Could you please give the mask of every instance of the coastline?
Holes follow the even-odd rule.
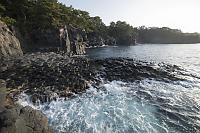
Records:
[[[0,89],[1,101],[3,106],[0,109],[0,119],[1,127],[0,132],[4,133],[6,131],[13,133],[16,129],[16,133],[26,133],[40,131],[38,132],[53,133],[52,127],[49,127],[47,117],[42,113],[29,107],[22,107],[18,102],[20,95],[25,94],[30,97],[31,104],[47,104],[59,98],[65,99],[84,94],[92,86],[98,90],[102,89],[101,86],[102,82],[107,83],[114,81],[121,81],[127,83],[138,82],[147,79],[166,82],[175,81],[181,81],[185,79],[180,76],[188,76],[179,66],[173,65],[169,65],[164,63],[156,64],[152,62],[147,62],[126,58],[117,58],[91,59],[84,56],[86,45],[82,35],[80,38],[80,32],[74,29],[69,35],[67,29],[61,38],[54,38],[54,40],[52,44],[45,43],[47,50],[40,50],[43,48],[39,48],[35,51],[25,53],[21,48],[20,43],[13,33],[4,25],[0,29],[6,29],[1,31],[0,37],[8,34],[7,38],[11,43],[12,45],[7,44],[7,40],[2,40],[3,42],[1,52],[3,53],[0,64],[0,79],[3,79]],[[51,31],[49,36],[60,35],[61,33],[56,31],[56,33]],[[46,33],[38,40],[43,42],[46,37]],[[148,94],[144,94],[148,100],[152,100]],[[53,43],[55,43],[55,47],[53,47],[57,51],[51,50]],[[164,101],[161,97],[157,102]],[[138,92],[138,95],[143,95],[143,92]],[[10,49],[8,54],[5,49]],[[5,87],[4,81],[7,85]],[[52,39],[51,37],[47,42]]]

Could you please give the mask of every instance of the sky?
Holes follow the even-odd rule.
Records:
[[[200,0],[58,0],[68,6],[72,5],[74,8],[83,10],[89,12],[91,16],[100,16],[105,24],[109,25],[111,21],[115,22],[119,20],[121,21],[125,21],[135,27],[141,26],[152,27],[168,27],[181,30],[184,32],[200,32]]]

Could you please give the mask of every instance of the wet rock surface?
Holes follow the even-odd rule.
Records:
[[[150,62],[137,61],[137,60],[126,58],[108,58],[106,59],[100,59],[94,60],[92,61],[94,65],[98,66],[97,69],[99,75],[105,79],[109,81],[118,80],[116,81],[133,82],[139,80],[141,80],[145,78],[158,80],[167,82],[171,81],[180,80],[184,80],[180,78],[181,71],[182,69],[175,65],[174,66],[162,63],[158,64],[157,64]]]
[[[24,107],[17,105],[15,105],[17,100],[23,95],[20,94],[24,93],[28,95],[30,99],[34,104],[43,103],[47,103],[59,97],[73,98],[77,94],[84,93],[91,85],[98,89],[101,89],[102,78],[104,83],[116,80],[128,83],[132,83],[146,79],[168,82],[184,80],[184,76],[188,76],[185,70],[175,65],[170,65],[162,63],[158,64],[150,62],[145,62],[127,58],[117,58],[95,59],[91,59],[82,56],[70,57],[66,55],[62,55],[51,52],[43,53],[38,52],[38,53],[29,54],[19,57],[12,57],[5,59],[0,62],[0,77],[1,81],[0,94],[0,102],[2,106],[0,106],[0,130],[2,133],[9,131],[8,133],[15,131],[18,133],[28,132],[33,133],[40,132],[49,133],[53,132],[52,128],[47,126],[47,119],[41,112],[33,110],[31,107]],[[138,96],[149,100],[153,99],[152,96],[147,94],[142,89],[137,92]],[[1,101],[6,101],[10,105],[6,105]],[[165,102],[163,99],[157,99],[158,101]],[[195,75],[188,75],[195,77]]]
[[[58,54],[52,53],[37,53],[33,54],[29,54],[19,58],[7,60],[8,61],[3,63],[7,66],[7,70],[1,71],[0,78],[6,80],[7,84],[7,90],[8,98],[12,99],[12,101],[17,101],[17,96],[23,92],[27,94],[32,96],[32,101],[35,102],[39,99],[40,101],[45,102],[50,101],[54,99],[58,96],[70,96],[74,93],[79,93],[83,92],[88,88],[92,81],[95,82],[96,79],[95,74],[90,65],[89,59],[82,57],[78,57],[70,58],[67,56],[63,56]]]
[[[183,75],[182,70],[177,66],[173,66],[165,64],[157,64],[133,60],[134,59],[120,58],[94,59],[89,59],[85,57],[76,57],[70,58],[66,55],[62,55],[51,52],[51,53],[39,53],[29,54],[24,56],[16,58],[10,58],[2,63],[1,62],[1,66],[5,66],[2,68],[0,74],[0,78],[5,80],[7,83],[7,101],[10,103],[17,101],[18,97],[21,93],[24,93],[31,96],[32,102],[36,103],[38,100],[43,103],[52,101],[58,97],[70,97],[76,94],[82,93],[86,91],[90,86],[95,86],[97,89],[101,84],[101,77],[106,81],[112,81],[114,80],[128,82],[132,82],[146,78],[158,80],[168,82],[178,80],[185,80],[179,75]]]
[[[52,128],[48,126],[48,122],[47,118],[42,112],[35,110],[33,108],[26,106],[28,107],[23,107],[19,105],[7,105],[5,104],[6,100],[6,82],[2,80],[0,80],[0,133],[52,133],[54,132]]]
[[[26,107],[24,107],[17,105],[14,106],[9,105],[5,106],[5,108],[6,109],[1,112],[0,113],[0,132],[3,133],[52,133],[54,132],[52,128],[48,126],[48,122],[47,118],[42,112],[35,110],[32,108],[28,106]]]

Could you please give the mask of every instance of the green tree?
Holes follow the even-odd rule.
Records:
[[[136,32],[135,32],[133,27],[125,22],[119,21],[118,20],[115,24],[115,22],[111,22],[109,27],[108,32],[109,36],[113,37],[117,39],[117,43],[121,44],[125,43],[128,39],[130,37],[134,37],[136,36]]]
[[[184,33],[180,30],[176,29],[171,29],[167,27],[157,28],[159,27],[149,27],[151,28],[144,27],[140,27],[138,28],[137,29],[138,37],[138,41],[142,43],[196,43],[200,42],[200,35],[196,33]]]

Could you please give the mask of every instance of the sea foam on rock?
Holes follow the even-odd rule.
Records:
[[[113,58],[98,60],[93,59],[89,59],[85,57],[76,57],[70,58],[67,56],[54,53],[38,53],[32,54],[28,54],[19,58],[11,59],[8,61],[10,64],[7,69],[1,73],[0,78],[6,80],[8,89],[7,90],[8,97],[13,101],[17,101],[18,97],[21,93],[26,93],[27,95],[31,95],[32,102],[36,103],[38,99],[43,103],[52,101],[58,97],[70,97],[76,94],[82,93],[86,91],[91,85],[97,88],[101,85],[101,77],[105,80],[112,81],[114,80],[128,82],[132,82],[141,80],[145,78],[158,80],[162,80],[167,82],[171,80],[179,80],[178,73],[180,72],[177,66],[173,66],[162,64],[160,64],[160,67],[155,67],[155,64],[150,64],[146,62],[136,61],[131,59],[121,58]]]
[[[8,95],[13,101],[17,100],[17,96],[21,93],[24,92],[29,95],[32,95],[33,102],[36,102],[39,98],[42,102],[46,102],[52,100],[58,96],[66,97],[71,95],[71,93],[78,93],[85,92],[89,85],[93,82],[97,82],[98,80],[95,73],[94,69],[91,65],[89,59],[82,57],[77,57],[69,58],[68,56],[64,56],[51,52],[53,53],[38,53],[26,55],[22,57],[8,60],[10,64],[7,70],[2,72],[0,76],[3,79],[7,81]]]
[[[49,125],[48,127],[48,122],[47,118],[43,113],[28,106],[24,107],[20,105],[5,105],[6,97],[5,91],[6,93],[6,83],[4,80],[0,80],[0,133],[52,133],[54,132],[52,128]]]

